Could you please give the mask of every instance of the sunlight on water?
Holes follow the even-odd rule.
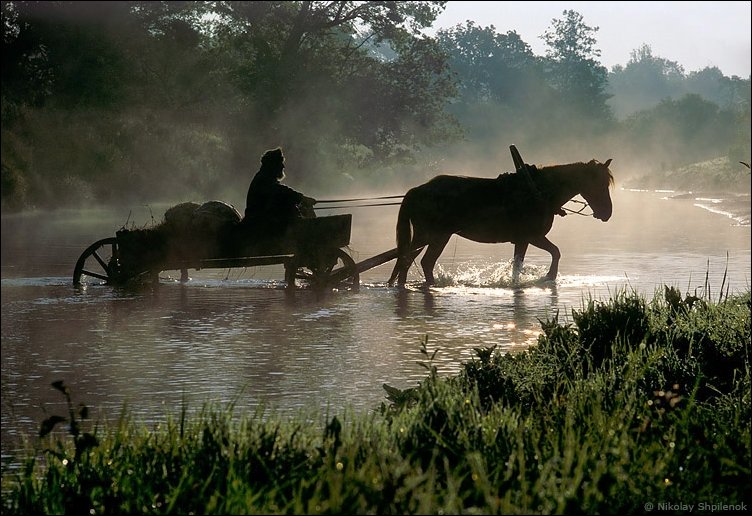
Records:
[[[731,211],[723,206],[724,201],[720,199],[703,199],[699,198],[695,200],[704,201],[704,202],[695,203],[694,206],[701,208],[713,213],[727,217],[735,221],[736,225],[742,226],[746,226],[750,225],[750,215],[740,215],[737,210]]]
[[[214,277],[198,276],[198,274],[193,274],[189,280],[191,287],[212,289],[233,288],[264,289],[283,290],[286,286],[285,281],[279,281],[263,279],[223,279]],[[179,277],[175,278],[170,276],[165,276],[164,274],[160,276],[160,283],[169,283],[177,285],[181,284]]]
[[[447,271],[439,264],[436,269],[436,287],[473,287],[489,289],[516,289],[532,287],[544,288],[554,286],[564,286],[581,288],[604,285],[625,280],[625,276],[607,275],[559,275],[555,282],[545,279],[549,268],[539,265],[524,265],[517,279],[513,278],[513,261],[508,261],[485,266],[461,265],[453,272]]]
[[[439,264],[436,268],[436,287],[443,287],[462,286],[469,287],[500,288],[520,288],[528,286],[545,284],[545,275],[548,271],[547,267],[525,264],[520,272],[516,282],[513,276],[513,261],[509,261],[483,266],[461,264],[453,273],[446,270]]]
[[[582,288],[596,286],[600,286],[617,283],[625,280],[625,276],[605,275],[562,275],[557,278],[558,285],[562,286]]]

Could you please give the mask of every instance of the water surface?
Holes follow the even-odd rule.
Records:
[[[438,350],[435,364],[441,374],[451,374],[474,355],[474,348],[496,346],[505,351],[522,350],[536,342],[542,320],[556,316],[565,320],[588,299],[604,300],[624,289],[634,289],[649,298],[663,285],[717,298],[721,291],[739,292],[750,289],[750,253],[749,198],[732,212],[713,208],[721,203],[690,198],[672,199],[666,193],[614,191],[614,216],[608,223],[574,215],[557,220],[548,237],[561,248],[560,276],[555,283],[538,284],[534,281],[546,273],[550,260],[547,252],[529,250],[521,286],[511,285],[511,244],[476,244],[454,236],[439,262],[439,286],[429,290],[419,289],[422,278],[417,266],[411,270],[410,287],[405,292],[385,286],[393,261],[363,274],[360,292],[336,291],[320,297],[308,290],[285,294],[282,266],[192,271],[189,283],[179,284],[177,271],[163,272],[158,288],[123,289],[94,285],[74,289],[70,278],[78,255],[93,241],[110,236],[127,221],[145,225],[164,210],[62,212],[2,216],[2,446],[4,463],[10,460],[21,433],[32,434],[49,413],[63,413],[62,396],[49,385],[63,379],[72,389],[74,401],[86,403],[98,418],[115,419],[125,406],[144,423],[159,421],[185,403],[196,408],[205,402],[235,402],[243,410],[265,405],[288,415],[317,408],[374,410],[384,398],[383,383],[405,388],[425,378],[420,343],[426,338],[429,351]],[[354,210],[350,252],[358,262],[394,247],[395,206]]]

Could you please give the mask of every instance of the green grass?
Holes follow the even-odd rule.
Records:
[[[669,287],[649,302],[635,293],[623,292],[604,302],[590,300],[572,314],[572,323],[560,323],[556,317],[543,322],[538,345],[518,354],[501,354],[492,348],[480,348],[456,377],[439,376],[424,343],[426,378],[413,389],[401,390],[386,386],[387,401],[373,413],[345,413],[329,417],[284,419],[262,414],[237,414],[233,407],[206,407],[195,413],[181,412],[165,425],[150,429],[124,418],[115,428],[83,428],[90,423],[72,409],[65,420],[74,422],[75,435],[61,436],[52,431],[36,442],[21,471],[3,473],[3,512],[9,514],[47,513],[60,514],[500,514],[644,513],[646,503],[694,504],[696,513],[700,503],[750,506],[750,293],[713,300],[683,296]]]

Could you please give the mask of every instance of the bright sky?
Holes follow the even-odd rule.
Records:
[[[600,62],[610,70],[614,64],[627,65],[632,51],[644,44],[650,45],[654,56],[677,62],[684,67],[686,73],[697,71],[709,66],[717,66],[724,75],[749,79],[752,57],[750,47],[751,35],[752,1],[633,1],[574,1],[570,2],[548,1],[448,1],[446,9],[435,22],[434,28],[450,28],[470,20],[482,27],[493,25],[499,34],[515,30],[537,55],[545,56],[546,46],[540,38],[550,26],[553,19],[563,19],[563,10],[573,10],[581,14],[586,25],[600,28],[595,34],[597,41],[596,48],[601,50]]]

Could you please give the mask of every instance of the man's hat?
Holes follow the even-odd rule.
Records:
[[[261,159],[261,165],[267,165],[275,163],[279,163],[284,161],[284,157],[281,148],[277,148],[275,149],[269,150],[264,153]]]

